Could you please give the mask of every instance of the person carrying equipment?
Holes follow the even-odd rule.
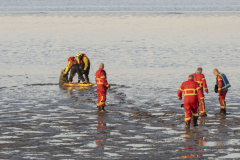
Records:
[[[201,90],[203,94],[204,97],[203,86],[205,91],[208,95],[208,91],[207,84],[205,78],[205,77],[202,73],[202,67],[198,67],[196,73],[193,74],[194,78],[194,81],[198,83]],[[203,98],[202,103],[199,103],[200,109],[200,116],[207,116],[205,109],[205,105],[204,100]]]
[[[78,76],[78,83],[79,83],[81,79],[83,83],[84,81],[85,83],[85,80],[82,75],[82,73],[79,67],[79,65],[77,61],[74,56],[72,57],[70,57],[69,56],[68,61],[65,71],[64,70],[64,75],[68,74],[69,70],[71,70],[70,73],[69,82],[72,82],[73,80],[73,78],[77,72]]]
[[[104,65],[102,62],[99,67],[99,69],[96,73],[95,76],[95,80],[97,84],[97,91],[98,97],[97,106],[99,111],[105,111],[104,106],[105,108],[105,103],[106,99],[107,89],[111,87],[110,86],[107,81],[107,75],[104,69]]]
[[[218,93],[219,97],[220,107],[221,105],[220,109],[220,113],[218,114],[225,115],[226,115],[226,105],[225,98],[228,91],[228,88],[232,87],[231,86],[225,74],[219,72],[218,69],[214,69],[213,72],[213,73],[216,77],[216,85],[218,86],[218,90],[214,92]]]
[[[198,126],[197,119],[198,121],[198,102],[201,102],[202,104],[202,101],[204,98],[201,90],[197,82],[193,81],[193,75],[189,75],[188,80],[188,81],[183,82],[177,94],[178,94],[178,99],[181,100],[182,98],[182,92],[184,92],[184,109],[186,110],[185,117],[186,129],[189,129],[190,127],[190,123],[192,115],[193,117],[194,126]]]
[[[89,79],[90,65],[90,61],[88,57],[87,58],[86,54],[82,53],[79,53],[75,56],[78,58],[78,62],[80,66],[81,70],[85,77],[87,83],[88,82],[89,84]]]

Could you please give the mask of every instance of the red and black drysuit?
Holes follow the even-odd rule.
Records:
[[[200,73],[195,73],[193,74],[194,78],[194,81],[198,83],[201,90],[203,94],[204,97],[203,86],[206,93],[207,92],[208,94],[208,90],[206,80],[204,75]],[[204,98],[199,104],[200,109],[200,113],[201,115],[205,115],[206,113],[205,109],[205,105]]]
[[[70,69],[70,73],[69,82],[72,82],[73,80],[74,75],[77,73],[78,75],[78,83],[79,83],[81,79],[84,83],[85,80],[82,75],[82,73],[79,67],[79,64],[75,58],[76,57],[70,57],[69,56],[68,61],[66,68],[64,72],[65,75],[68,74],[68,73]]]
[[[90,66],[90,62],[89,58],[85,55],[87,54],[82,54],[81,58],[77,60],[79,61],[78,62],[80,66],[81,70],[85,77],[87,83],[88,81],[89,83],[89,78]]]
[[[98,98],[97,105],[98,109],[100,107],[104,107],[105,105],[107,90],[107,88],[110,88],[110,86],[107,81],[107,76],[105,70],[101,69],[103,68],[98,68],[100,69],[96,72],[95,76],[95,80],[97,84],[97,90]]]
[[[186,123],[190,121],[192,116],[193,116],[193,118],[197,120],[198,118],[198,102],[201,102],[204,98],[201,90],[197,82],[193,81],[193,79],[188,79],[188,81],[183,82],[179,90],[178,91],[178,99],[181,100],[182,98],[182,92],[184,92],[184,109],[186,110],[185,117],[185,121]]]

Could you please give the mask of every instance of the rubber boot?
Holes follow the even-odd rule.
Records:
[[[197,119],[198,118],[194,118],[193,121],[194,125],[193,123],[193,126],[198,126]]]
[[[104,107],[106,106],[102,106],[102,110],[105,111]]]
[[[103,107],[101,105],[99,108],[99,112],[104,112]]]
[[[98,106],[98,110],[100,113],[101,109],[101,108],[102,107]]]
[[[186,124],[185,128],[188,129],[190,129],[190,122],[189,120]]]
[[[226,115],[226,110],[225,109],[221,109],[220,114],[221,115]]]

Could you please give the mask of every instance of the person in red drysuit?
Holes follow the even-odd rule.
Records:
[[[221,106],[220,110],[221,109],[219,114],[224,115],[226,115],[226,105],[225,98],[228,91],[228,88],[232,87],[231,86],[225,74],[219,72],[218,69],[214,69],[213,72],[213,73],[216,77],[217,81],[217,84],[216,84],[218,88],[217,92],[219,96],[219,101]]]
[[[101,111],[105,111],[104,106],[105,108],[105,103],[106,99],[107,89],[111,87],[110,86],[107,81],[107,77],[106,73],[104,69],[104,65],[102,62],[99,67],[99,69],[96,73],[95,76],[95,80],[97,84],[97,91],[98,97],[97,106],[100,112]]]
[[[188,81],[183,82],[177,94],[178,94],[178,99],[181,100],[182,98],[182,92],[184,92],[184,109],[186,110],[185,117],[186,129],[190,128],[190,123],[192,115],[193,117],[194,126],[198,126],[197,122],[198,116],[198,102],[202,102],[202,101],[204,98],[201,90],[197,82],[193,81],[193,75],[189,75],[188,80]]]
[[[198,67],[196,73],[193,74],[194,78],[194,81],[198,83],[201,90],[203,94],[204,97],[203,88],[203,86],[205,91],[208,95],[208,91],[207,84],[205,78],[205,77],[202,73],[202,67]],[[200,116],[207,116],[205,109],[205,104],[203,99],[202,102],[203,103],[199,103],[200,111]]]

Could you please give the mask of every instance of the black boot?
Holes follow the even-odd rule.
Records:
[[[104,112],[103,106],[100,106],[99,108],[99,112]]]
[[[190,122],[189,120],[186,124],[185,128],[188,129],[190,129]]]
[[[193,121],[194,122],[193,126],[198,126],[197,119],[198,118],[194,118]]]
[[[98,110],[100,113],[101,109],[101,108],[102,107],[98,106]]]
[[[220,114],[221,115],[226,115],[226,109],[221,109]]]
[[[105,111],[104,107],[106,106],[102,106],[102,110]]]

